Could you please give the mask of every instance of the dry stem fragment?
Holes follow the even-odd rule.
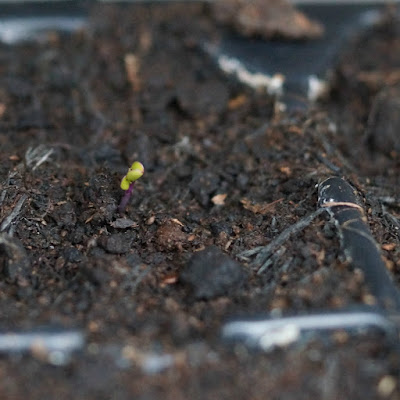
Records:
[[[243,252],[238,255],[241,258],[246,258],[253,255],[257,255],[252,265],[259,268],[259,273],[266,269],[268,266],[268,261],[273,251],[287,241],[291,235],[299,232],[307,227],[314,219],[325,211],[322,207],[299,221],[285,230],[280,234],[266,246],[260,246],[250,250]]]
[[[281,198],[270,203],[263,203],[251,204],[250,200],[246,198],[243,198],[240,202],[242,203],[244,208],[256,214],[258,213],[262,215],[264,215],[273,212],[275,208],[276,204],[277,204],[283,200],[283,198]]]
[[[43,145],[40,145],[35,148],[29,147],[25,154],[26,165],[34,171],[36,169],[42,164],[47,161],[54,151],[54,149],[50,149]]]
[[[0,231],[5,231],[12,223],[17,217],[21,211],[22,207],[28,196],[25,194],[20,197],[20,198],[15,206],[13,210],[2,222],[0,226]]]
[[[135,92],[140,90],[141,86],[141,82],[139,74],[140,72],[140,62],[138,58],[135,54],[129,53],[127,54],[126,54],[124,59],[127,78],[132,87],[132,88]]]

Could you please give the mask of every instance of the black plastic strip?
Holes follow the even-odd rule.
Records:
[[[371,293],[375,298],[378,305],[388,309],[400,310],[400,295],[398,289],[395,287],[382,259],[379,248],[372,235],[366,222],[365,214],[356,190],[347,182],[343,179],[338,177],[332,177],[319,184],[319,207],[324,207],[328,211],[338,227],[342,248],[347,259],[354,268],[358,268],[363,272],[366,283]]]

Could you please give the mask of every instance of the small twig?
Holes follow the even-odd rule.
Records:
[[[386,210],[386,208],[382,203],[382,212],[384,217],[393,225],[395,229],[395,233],[398,238],[400,238],[400,222],[398,218],[397,218]]]
[[[398,219],[394,216],[386,211],[385,210],[384,215],[396,228],[400,230],[400,223]],[[400,233],[399,231],[398,234]]]
[[[379,201],[384,204],[389,205],[393,207],[400,207],[400,199],[394,197],[388,196],[384,196],[386,197],[382,197],[378,198]]]
[[[0,195],[0,206],[2,205],[5,199],[7,192],[8,189],[7,188],[8,187],[10,183],[10,178],[16,173],[10,171],[6,180],[4,183],[5,188],[3,189]]]
[[[34,171],[36,169],[42,164],[47,161],[54,151],[54,149],[49,149],[42,145],[39,145],[39,146],[35,148],[29,147],[25,154],[26,165]]]
[[[5,199],[7,193],[7,189],[3,189],[0,195],[0,206],[2,205]]]
[[[7,230],[7,229],[13,222],[16,219],[20,212],[24,203],[28,197],[26,194],[23,194],[18,201],[13,210],[2,222],[0,226],[0,232]]]
[[[128,80],[131,85],[132,89],[136,92],[140,90],[142,83],[140,77],[140,60],[137,54],[129,53],[125,55],[124,59],[125,69],[127,77]]]
[[[286,252],[286,248],[285,247],[281,247],[270,257],[269,257],[259,270],[257,272],[258,276],[259,275],[262,273],[269,267]]]
[[[288,240],[291,235],[298,233],[304,229],[318,216],[324,212],[324,208],[320,208],[309,215],[303,218],[299,221],[285,230],[280,234],[266,246],[260,246],[243,252],[238,255],[241,258],[246,258],[257,254],[256,258],[253,262],[251,266],[260,267],[259,271],[263,271],[268,266],[267,262],[271,254],[274,250],[282,245]]]
[[[323,164],[333,172],[336,173],[340,173],[341,169],[341,168],[337,166],[325,157],[320,154],[316,153],[316,158]]]

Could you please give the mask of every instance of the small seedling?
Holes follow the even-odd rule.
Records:
[[[126,175],[122,178],[120,186],[125,192],[118,209],[119,213],[123,213],[129,201],[132,194],[134,185],[137,180],[143,175],[144,171],[144,167],[142,163],[135,161],[129,169]]]

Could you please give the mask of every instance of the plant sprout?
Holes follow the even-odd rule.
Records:
[[[126,175],[122,178],[120,186],[125,192],[125,193],[118,208],[119,213],[123,213],[127,205],[132,194],[134,185],[137,180],[144,174],[144,168],[143,164],[136,160],[129,169]]]

